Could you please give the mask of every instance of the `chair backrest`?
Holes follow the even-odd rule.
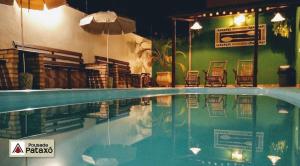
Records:
[[[239,76],[253,76],[253,61],[251,60],[239,60],[237,70]]]
[[[191,70],[187,72],[186,79],[189,80],[197,80],[199,76],[199,71],[193,71]]]
[[[223,76],[224,74],[225,69],[226,71],[227,65],[227,61],[211,61],[209,67],[208,72],[210,76]]]

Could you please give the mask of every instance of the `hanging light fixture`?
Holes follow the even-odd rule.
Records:
[[[199,30],[203,28],[199,22],[198,21],[194,21],[196,22],[190,27],[190,29],[195,30]]]
[[[278,11],[273,18],[272,17],[271,22],[280,22],[285,20],[285,19]]]

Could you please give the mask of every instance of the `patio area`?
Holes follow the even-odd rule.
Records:
[[[16,3],[7,3],[1,4],[1,13],[2,26],[0,33],[3,37],[0,41],[0,90],[32,89],[51,89],[56,88],[63,89],[86,88],[134,88],[157,87],[180,87],[184,86],[193,87],[285,87],[300,87],[299,30],[300,10],[298,1],[278,2],[256,2],[235,7],[230,5],[206,7],[194,13],[175,15],[168,18],[173,23],[173,37],[151,36],[143,37],[135,34],[135,20],[130,20],[134,28],[128,33],[123,31],[117,35],[104,34],[110,31],[105,30],[96,35],[94,29],[91,34],[85,27],[79,25],[87,14],[68,6],[60,6],[53,9],[39,10],[30,9],[26,12],[21,12],[22,7]],[[63,35],[59,35],[62,28],[69,30]],[[9,20],[19,20],[21,17],[21,22]],[[42,19],[52,20],[46,22]]]

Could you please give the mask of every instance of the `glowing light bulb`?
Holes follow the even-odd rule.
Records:
[[[241,14],[235,17],[234,18],[234,23],[239,26],[243,24],[243,22],[244,24],[246,20],[245,15]]]

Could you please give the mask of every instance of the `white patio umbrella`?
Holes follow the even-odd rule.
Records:
[[[99,34],[99,35],[103,34],[107,34],[106,42],[107,42],[106,48],[107,66],[107,72],[109,72],[108,66],[109,58],[109,35],[120,35],[129,33],[137,31],[136,30],[136,28],[135,21],[130,19],[118,16],[115,12],[110,11],[106,11],[106,12],[101,11],[87,16],[80,20],[80,26],[86,31],[93,34]]]

